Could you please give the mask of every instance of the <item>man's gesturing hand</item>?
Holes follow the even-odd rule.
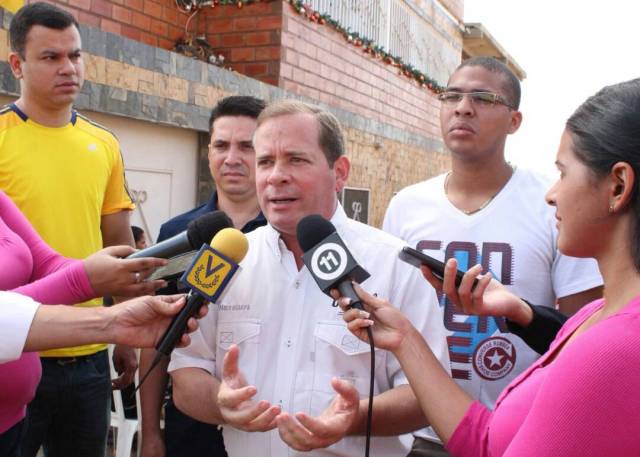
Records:
[[[317,417],[312,417],[302,412],[295,414],[295,419],[287,413],[280,414],[276,419],[281,439],[292,448],[299,451],[309,451],[314,449],[327,447],[341,440],[353,426],[358,416],[359,394],[353,385],[347,381],[334,378],[331,384],[337,394],[329,406]]]
[[[238,369],[239,349],[236,345],[232,345],[223,360],[223,371],[217,399],[221,415],[226,423],[238,429],[251,432],[256,431],[267,431],[276,427],[275,418],[280,412],[280,406],[273,406],[268,402],[264,400],[257,402],[251,399],[257,392],[256,386],[249,386],[244,376]]]

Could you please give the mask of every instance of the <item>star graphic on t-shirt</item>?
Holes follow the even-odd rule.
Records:
[[[503,360],[504,356],[497,353],[499,352],[496,348],[493,353],[493,355],[488,355],[487,358],[490,362],[490,365],[491,369],[494,365],[496,365],[500,367],[502,363],[502,358]]]

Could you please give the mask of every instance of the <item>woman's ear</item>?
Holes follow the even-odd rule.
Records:
[[[630,164],[626,162],[617,162],[612,167],[610,173],[611,183],[610,208],[610,212],[614,213],[623,209],[629,204],[635,185],[636,176],[634,170]]]

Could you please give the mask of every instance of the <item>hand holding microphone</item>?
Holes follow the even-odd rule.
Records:
[[[233,223],[223,211],[215,211],[206,214],[192,221],[186,230],[171,238],[147,248],[137,251],[130,246],[113,246],[105,248],[86,258],[83,263],[91,284],[97,296],[116,296],[129,297],[149,294],[166,285],[165,277],[154,274],[156,269],[161,271],[172,268],[172,275],[167,274],[167,279],[185,271],[185,266],[176,273],[172,257],[186,253],[188,261],[192,259],[194,252],[213,237],[218,232],[224,228],[232,227]]]
[[[215,235],[211,242],[211,246],[204,244],[181,279],[184,285],[191,289],[188,296],[186,305],[173,320],[156,347],[157,353],[149,369],[140,382],[137,388],[141,386],[147,376],[159,362],[163,356],[169,356],[184,332],[189,318],[194,316],[206,301],[214,303],[222,294],[239,267],[238,263],[242,261],[248,249],[248,242],[244,234],[235,228],[224,228]]]
[[[353,282],[361,283],[371,275],[358,264],[338,234],[333,224],[319,215],[309,215],[299,221],[297,228],[297,240],[304,252],[303,261],[321,290],[328,295],[338,290],[344,303],[355,312],[363,313],[364,309],[360,298],[354,289]],[[308,450],[317,447],[325,447],[342,439],[356,419],[359,408],[359,396],[357,390],[343,381],[333,380],[332,385],[337,395],[327,409],[318,418],[312,418],[303,413],[297,413],[297,418],[303,427],[284,414],[278,417],[278,425],[281,438],[297,450]],[[371,349],[371,369],[366,431],[365,456],[369,455],[373,409],[374,387],[375,355],[373,336],[370,328],[365,329]]]
[[[318,215],[310,215],[300,221],[297,228],[298,241],[304,252],[303,259],[305,264],[323,292],[331,295],[345,312],[344,317],[350,331],[360,339],[373,345],[375,336],[375,344],[379,348],[394,349],[399,343],[405,330],[413,327],[403,314],[386,300],[370,295],[357,285],[354,288],[353,281],[360,283],[369,277],[368,273],[357,263],[338,234],[332,223]],[[375,335],[372,330],[374,316],[376,320]],[[371,314],[364,310],[363,302]]]
[[[136,251],[130,246],[123,245],[121,246],[110,246],[99,251],[84,259],[83,263],[93,290],[97,296],[116,296],[129,297],[152,294],[155,290],[166,286],[165,280],[145,280],[153,270],[167,264],[167,259],[144,257],[138,258],[123,258]]]
[[[166,295],[164,296],[147,296],[135,298],[108,308],[104,308],[104,312],[111,317],[109,327],[112,335],[111,339],[117,344],[122,344],[137,347],[152,347],[158,343],[172,319],[186,303],[185,295]],[[208,308],[202,307],[198,315],[188,321],[187,330],[178,342],[178,346],[187,346],[190,341],[188,334],[196,330],[198,325],[197,320],[205,316]]]
[[[402,312],[385,299],[371,295],[356,284],[355,289],[369,312],[365,312],[351,307],[348,298],[336,296],[337,302],[344,312],[343,318],[347,324],[347,328],[357,337],[363,341],[370,342],[369,335],[373,335],[376,347],[394,352],[400,347],[405,337],[415,330],[412,324]]]

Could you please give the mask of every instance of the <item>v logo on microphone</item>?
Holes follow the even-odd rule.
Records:
[[[235,262],[218,251],[204,244],[195,257],[190,267],[186,270],[181,280],[185,285],[195,291],[199,292],[213,302],[236,271],[238,266]]]
[[[214,262],[214,257],[212,256],[208,258],[205,274],[206,278],[211,276],[224,267],[226,265],[223,263],[219,263],[212,268],[213,260]]]

